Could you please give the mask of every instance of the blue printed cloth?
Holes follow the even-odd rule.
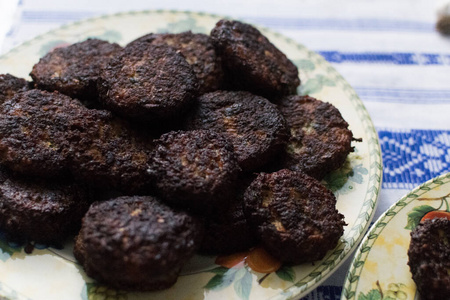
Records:
[[[416,186],[438,175],[450,172],[450,38],[441,35],[435,31],[436,13],[442,1],[419,0],[373,1],[339,0],[306,1],[290,0],[280,1],[258,0],[205,1],[201,0],[180,1],[108,0],[101,1],[83,0],[76,1],[64,0],[55,1],[45,0],[17,0],[12,19],[4,36],[0,37],[2,53],[30,38],[66,23],[98,15],[128,10],[158,9],[169,9],[201,11],[243,19],[249,22],[270,28],[292,38],[324,56],[346,79],[357,92],[369,112],[379,135],[383,161],[383,182],[375,219],[402,196]],[[350,257],[329,279],[303,299],[326,300],[339,299],[347,270],[351,261]]]

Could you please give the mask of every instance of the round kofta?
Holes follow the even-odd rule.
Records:
[[[186,121],[186,125],[188,129],[205,129],[214,131],[225,134],[228,139],[232,142],[240,167],[244,170],[249,171],[257,169],[265,164],[285,146],[288,135],[288,132],[284,118],[275,105],[263,97],[254,95],[248,92],[242,91],[217,91],[205,94],[199,97],[196,102]]]
[[[450,267],[450,220],[443,218],[436,218],[432,219],[428,219],[420,223],[411,233],[411,239],[408,251],[408,264],[421,299],[426,300],[431,300],[450,299],[450,277],[449,273]]]
[[[188,32],[176,33],[175,34],[169,33],[159,34],[151,33],[143,36],[131,42],[130,44],[134,43],[145,42],[156,45],[159,44],[166,44],[180,51],[181,54],[185,57],[187,62],[191,65],[198,80],[199,88],[199,94],[203,94],[209,92],[217,90],[221,87],[223,79],[223,74],[221,60],[217,55],[209,36],[205,34]]]
[[[65,180],[61,180],[57,182],[53,180],[40,180],[21,177],[12,174],[4,168],[0,168],[0,228],[6,235],[9,240],[20,242],[33,242],[45,244],[55,244],[60,245],[69,235],[74,233],[80,228],[81,220],[89,207],[91,199],[91,193],[84,186]]]
[[[71,134],[71,125],[83,126],[83,120],[86,114],[82,113],[87,109],[77,101],[57,92],[50,92],[33,89],[29,91],[17,94],[12,98],[4,102],[0,109],[0,162],[11,169],[21,174],[49,177],[54,177],[66,173],[68,168],[70,143],[68,138]],[[79,121],[76,116],[80,116]]]
[[[176,49],[164,44],[152,45],[145,42],[129,44],[114,58],[110,61],[107,67],[102,70],[98,86],[100,101],[105,107],[122,116],[141,122],[161,122],[182,115],[193,99],[197,94],[197,79],[191,67],[183,56]]]
[[[348,124],[343,118],[337,108],[331,104],[308,96],[300,96],[295,95],[285,97],[279,102],[278,107],[286,120],[288,128],[290,128],[290,136],[286,148],[286,153],[283,164],[285,168],[304,172],[320,180],[328,173],[341,167],[345,161],[349,153],[354,150],[351,144],[353,137],[352,131],[348,128]]]
[[[0,104],[9,99],[13,97],[16,93],[25,91],[29,89],[29,84],[25,79],[16,77],[10,74],[0,74]]]
[[[81,181],[98,186],[119,189],[131,194],[148,186],[147,170],[147,163],[151,146],[146,140],[129,128],[126,123],[113,116],[109,111],[92,109],[87,108],[78,101],[58,92],[50,92],[39,90],[32,90],[20,93],[4,103],[0,108],[0,162],[19,174],[53,178],[66,174],[73,174]]]
[[[227,201],[234,193],[234,189],[240,169],[237,163],[232,144],[221,134],[206,130],[195,130],[191,131],[175,131],[164,134],[155,143],[154,149],[148,172],[155,178],[156,187],[162,197],[167,201],[195,212],[206,212],[223,205],[228,206]]]
[[[220,20],[212,30],[210,34],[217,51],[223,62],[223,66],[227,83],[231,89],[240,90],[246,90],[273,100],[278,97],[291,94],[295,94],[297,88],[300,84],[297,67],[256,28],[248,24],[237,21],[227,20]]]
[[[344,231],[343,227],[345,223],[342,215],[336,210],[336,199],[333,193],[315,179],[303,173],[284,169],[273,173],[260,173],[247,189],[244,196],[244,212],[249,223],[264,247],[271,255],[283,262],[298,264],[322,259],[328,251],[335,248]]]
[[[98,110],[96,115],[88,115],[79,131],[72,134],[80,139],[71,143],[71,148],[70,153],[71,161],[69,168],[72,174],[79,180],[93,186],[105,189],[112,188],[128,195],[141,194],[147,194],[152,188],[151,179],[147,171],[149,164],[150,155],[153,148],[151,138],[136,130],[125,121],[113,116],[110,112]],[[92,116],[95,118],[87,118]]]
[[[162,203],[156,198],[148,196],[121,197],[101,202],[95,202],[89,209],[82,221],[82,227],[75,243],[74,254],[88,275],[100,282],[114,288],[126,290],[147,291],[162,289],[172,286],[176,281],[182,266],[192,257],[200,242],[202,230],[201,224],[194,218],[184,212],[174,210]]]
[[[30,74],[37,88],[52,91],[56,90],[62,93],[81,100],[92,100],[97,98],[97,80],[101,69],[105,67],[109,61],[122,47],[117,44],[97,39],[87,39],[87,40],[69,45],[70,46],[56,48],[48,53],[35,64]]]

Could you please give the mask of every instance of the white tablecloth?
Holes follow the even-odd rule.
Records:
[[[197,0],[183,1],[107,0],[103,1],[87,0],[72,1],[68,0],[19,0],[11,14],[12,18],[7,24],[6,34],[0,37],[1,54],[30,38],[66,23],[94,16],[121,11],[151,9],[169,9],[199,11],[229,16],[270,28],[292,38],[324,56],[344,77],[353,87],[363,101],[371,116],[379,135],[383,161],[383,183],[374,220],[392,204],[414,187],[436,176],[450,171],[450,38],[442,36],[435,31],[436,13],[443,1],[417,0],[377,1],[330,0],[326,1],[278,1],[260,0],[204,1]],[[349,263],[349,260],[325,282],[303,299],[339,299]]]

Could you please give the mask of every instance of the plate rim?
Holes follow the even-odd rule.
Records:
[[[199,11],[168,9],[150,9],[146,10],[133,10],[121,11],[109,14],[103,14],[67,23],[35,36],[13,47],[0,56],[0,63],[22,49],[48,36],[70,28],[104,19],[141,14],[145,15],[158,14],[173,14],[215,18],[218,19],[222,18],[238,20],[252,24],[264,33],[268,33],[280,39],[302,51],[306,51],[311,60],[327,68],[327,72],[334,75],[343,86],[348,97],[348,101],[352,103],[352,108],[359,117],[359,121],[363,126],[363,132],[368,137],[367,145],[369,157],[367,190],[366,188],[364,199],[361,199],[362,205],[355,222],[355,226],[341,238],[339,245],[323,258],[309,275],[297,280],[272,298],[279,297],[281,293],[295,291],[282,299],[296,299],[305,295],[321,284],[325,280],[334,273],[352,253],[362,240],[374,216],[378,203],[378,197],[381,189],[383,168],[382,164],[381,149],[377,132],[367,109],[355,91],[342,75],[321,55],[311,50],[295,40],[267,27],[258,25],[240,18],[234,18],[228,15],[224,15]],[[311,276],[315,272],[318,276]],[[299,282],[304,279],[308,281]]]
[[[418,198],[418,192],[424,191],[422,194],[442,185],[450,183],[450,172],[435,177],[415,187],[390,206],[386,211],[381,214],[371,227],[371,229],[365,234],[363,239],[355,252],[351,265],[346,275],[341,296],[341,299],[355,299],[356,295],[356,291],[359,283],[360,275],[363,269],[366,260],[371,250],[373,245],[378,237],[382,233],[385,226],[390,221],[405,207]],[[446,179],[448,181],[441,182]]]

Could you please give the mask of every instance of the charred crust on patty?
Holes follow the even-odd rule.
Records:
[[[187,129],[203,129],[212,130],[224,134],[232,142],[240,167],[246,171],[256,170],[266,163],[284,147],[288,136],[288,132],[284,118],[275,105],[263,97],[254,95],[248,92],[242,91],[218,91],[205,94],[198,98],[193,108],[190,112],[187,118],[186,125]]]
[[[6,235],[7,239],[20,242],[33,242],[47,244],[55,244],[60,245],[70,234],[74,234],[79,229],[83,215],[85,214],[89,207],[91,199],[91,193],[85,186],[71,182],[68,180],[51,180],[33,179],[15,175],[1,166],[0,168],[0,227]]]
[[[0,104],[11,98],[17,93],[21,92],[26,91],[29,89],[30,85],[25,79],[16,77],[10,74],[0,74]]]
[[[96,118],[83,120],[82,131],[76,133],[79,139],[76,143],[72,143],[70,169],[73,175],[79,180],[100,188],[111,188],[116,189],[128,195],[137,194],[148,194],[152,189],[151,179],[148,175],[147,171],[153,145],[151,138],[142,134],[136,130],[125,121],[114,116],[108,112],[98,110]]]
[[[278,97],[291,94],[295,94],[296,90],[300,83],[297,67],[256,28],[250,25],[238,21],[224,20],[220,20],[212,30],[210,34],[213,42],[223,62],[224,71],[226,75],[226,80],[231,89],[240,90],[247,90],[266,97],[271,100]]]
[[[30,74],[37,88],[52,91],[56,90],[69,96],[83,100],[92,100],[97,98],[97,80],[101,69],[107,65],[110,59],[116,55],[122,48],[118,44],[96,39],[88,39],[84,41],[72,44],[66,47],[60,47],[53,50],[40,59],[38,63],[34,65]]]
[[[116,118],[109,111],[89,109],[83,106],[80,102],[60,93],[37,90],[32,90],[18,94],[4,103],[0,108],[0,161],[15,172],[30,176],[39,176],[51,178],[66,174],[72,174],[82,181],[102,186],[122,189],[128,192],[133,192],[147,185],[148,181],[146,177],[147,161],[151,146],[144,138],[140,139],[138,134],[134,134],[132,130],[127,127],[125,122]]]
[[[217,90],[222,86],[223,75],[221,59],[217,55],[209,36],[204,34],[188,31],[186,32],[172,34],[172,33],[159,34],[151,33],[143,36],[133,41],[129,45],[133,43],[144,42],[156,45],[157,44],[167,44],[180,52],[191,66],[198,80],[199,88],[199,95]]]
[[[302,171],[320,180],[327,174],[332,171],[337,169],[343,165],[349,153],[353,151],[351,144],[353,137],[352,131],[348,128],[348,124],[342,117],[338,109],[331,104],[308,96],[300,96],[295,95],[285,97],[278,103],[278,107],[286,120],[288,128],[290,128],[290,137],[286,147],[285,155],[283,167],[298,171]]]
[[[411,233],[411,239],[408,251],[408,263],[412,276],[420,295],[420,299],[427,300],[450,299],[450,277],[449,273],[450,267],[450,263],[449,259],[450,253],[450,220],[443,218],[435,218],[422,221]]]
[[[162,198],[174,204],[196,212],[205,212],[217,206],[226,205],[223,201],[234,193],[234,188],[240,169],[236,160],[232,145],[223,135],[212,131],[204,130],[194,130],[192,131],[177,131],[166,133],[154,142],[154,147],[148,172],[155,178],[156,188]]]
[[[129,44],[115,57],[109,63],[101,72],[98,84],[100,102],[108,109],[124,117],[143,122],[153,123],[172,119],[182,115],[197,94],[198,85],[196,77],[191,67],[183,56],[170,46],[163,44],[154,45],[144,42]]]
[[[274,173],[260,173],[247,189],[244,196],[244,212],[252,228],[267,251],[282,262],[292,263],[296,264],[315,261],[323,258],[328,250],[333,249],[337,244],[344,231],[343,227],[345,223],[342,215],[336,210],[336,199],[332,192],[326,188],[317,180],[303,173],[284,169]]]
[[[57,92],[49,92],[37,90],[32,90],[15,95],[0,106],[0,141],[0,162],[14,171],[27,175],[50,177],[58,176],[67,172],[70,144],[68,137],[71,125],[74,124],[74,116],[79,115],[85,109],[78,101],[74,101],[69,97]]]
[[[200,242],[202,231],[200,222],[184,212],[173,210],[155,198],[150,196],[123,197],[94,203],[84,217],[82,223],[82,227],[75,243],[74,254],[84,268],[87,274],[98,281],[114,288],[126,290],[147,291],[169,288],[175,283],[182,267],[194,254]]]

